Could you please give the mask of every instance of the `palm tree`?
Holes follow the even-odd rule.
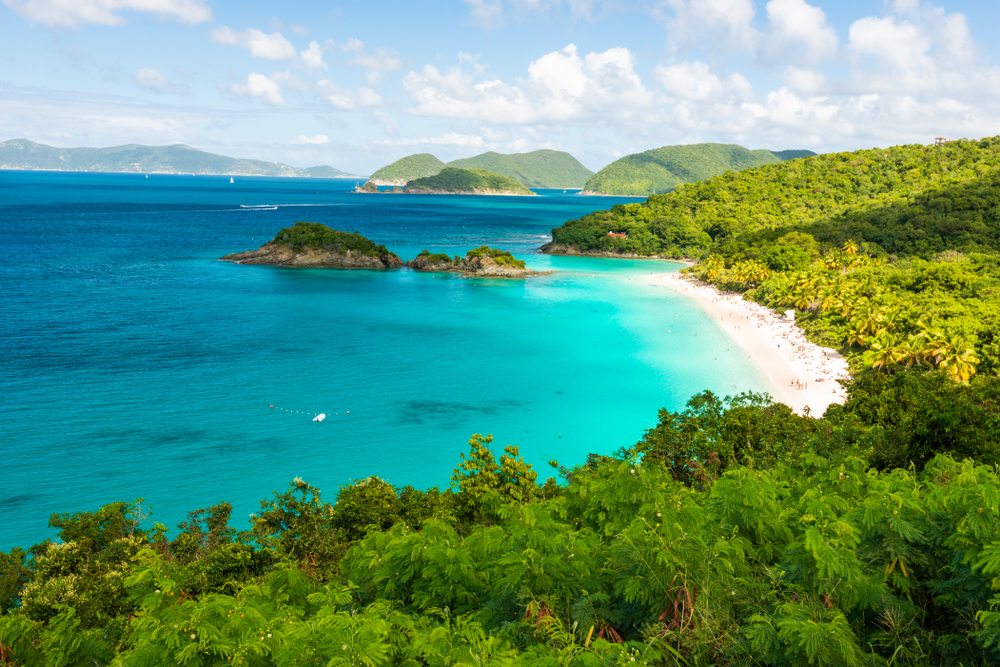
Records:
[[[889,332],[882,331],[870,341],[870,349],[863,357],[867,363],[870,363],[872,368],[882,370],[886,372],[891,372],[891,368],[899,362],[903,356],[898,348],[898,342],[895,336]]]
[[[859,249],[858,244],[854,241],[849,239],[849,240],[845,242],[842,249],[844,253],[850,255],[854,255],[858,253]]]
[[[976,372],[976,365],[980,361],[975,355],[974,348],[968,341],[952,331],[945,331],[938,345],[939,351],[935,358],[938,368],[945,370],[952,379],[963,384],[967,384],[972,375]]]

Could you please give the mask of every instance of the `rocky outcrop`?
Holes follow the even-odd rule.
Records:
[[[222,261],[230,261],[241,264],[266,265],[307,268],[383,269],[404,267],[405,263],[394,253],[389,253],[378,256],[365,254],[350,250],[339,252],[313,248],[308,248],[297,251],[278,243],[271,242],[258,249],[227,255],[221,258]]]
[[[468,256],[458,261],[431,261],[427,256],[419,256],[406,264],[411,268],[423,272],[441,272],[458,273],[472,277],[522,278],[530,276],[545,275],[553,273],[553,271],[541,272],[501,263],[490,257],[474,257]]]
[[[377,193],[381,192],[378,189],[377,184],[370,180],[360,186],[356,186],[353,192],[356,193]]]

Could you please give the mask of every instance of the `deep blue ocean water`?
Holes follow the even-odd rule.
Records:
[[[697,391],[768,390],[766,378],[693,303],[648,280],[647,275],[681,268],[673,262],[551,257],[535,253],[562,222],[628,199],[586,197],[561,191],[540,191],[540,198],[351,195],[352,181],[191,176],[0,171],[0,345],[0,550],[54,537],[46,525],[50,513],[97,509],[102,503],[143,497],[153,506],[153,519],[174,527],[190,511],[228,500],[239,528],[262,501],[300,475],[332,501],[340,485],[375,474],[397,485],[445,487],[472,433],[493,434],[497,448],[515,444],[543,478],[553,475],[548,459],[570,466],[634,443],[655,423],[659,407],[679,408]],[[487,280],[412,272],[283,269],[218,262],[224,254],[258,247],[298,219],[360,232],[409,260],[422,249],[459,254],[483,244],[510,250],[534,268],[558,273],[521,281]],[[311,420],[319,412],[329,415],[321,424]],[[274,205],[270,211],[240,207]]]

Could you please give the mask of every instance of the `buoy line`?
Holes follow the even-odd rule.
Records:
[[[287,409],[278,407],[272,404],[268,408],[280,411],[295,414],[312,415],[313,417],[312,421],[317,422],[323,422],[327,417],[327,413],[315,413],[304,411]],[[345,411],[345,416],[350,414],[350,411]],[[339,416],[340,412],[332,414],[335,416]]]

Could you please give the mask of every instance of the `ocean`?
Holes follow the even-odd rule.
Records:
[[[261,501],[301,476],[333,502],[339,486],[374,474],[398,486],[444,487],[473,433],[493,434],[497,450],[514,444],[543,480],[556,474],[548,460],[571,466],[635,443],[656,423],[658,408],[679,409],[695,393],[708,388],[722,395],[771,388],[762,371],[692,302],[647,278],[682,266],[671,262],[545,256],[536,251],[564,221],[630,199],[588,197],[560,190],[539,190],[540,197],[354,195],[354,181],[205,176],[0,171],[0,288],[3,294],[0,324],[0,550],[56,537],[46,524],[50,514],[95,509],[106,503],[143,497],[153,511],[152,520],[173,527],[194,510],[225,501],[234,504],[234,525],[242,529]],[[484,244],[510,251],[536,269],[557,273],[525,280],[476,279],[409,271],[355,271],[244,266],[217,261],[222,255],[258,247],[299,219],[359,232],[409,260],[423,249],[457,255]]]

